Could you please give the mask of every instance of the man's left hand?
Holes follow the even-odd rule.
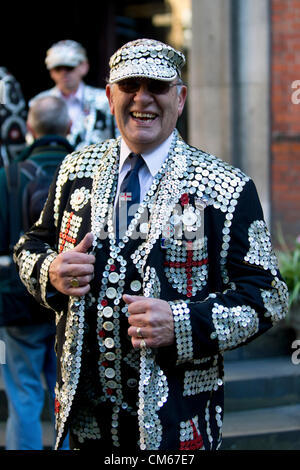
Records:
[[[174,341],[174,325],[172,311],[169,305],[166,301],[160,299],[143,297],[144,296],[134,296],[125,294],[123,297],[124,301],[128,304],[128,311],[130,315],[128,319],[129,324],[131,325],[128,330],[128,333],[131,338],[132,344],[134,348],[140,348],[144,340],[147,346],[147,347],[156,348],[171,345]]]

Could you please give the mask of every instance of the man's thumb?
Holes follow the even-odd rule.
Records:
[[[81,241],[74,249],[74,251],[80,252],[83,253],[87,253],[89,249],[92,245],[93,241],[93,234],[90,232],[85,235],[85,236]]]
[[[132,295],[126,294],[123,295],[123,301],[124,299],[125,303],[129,305],[130,304],[137,301],[141,300],[141,298],[143,297],[139,296]]]

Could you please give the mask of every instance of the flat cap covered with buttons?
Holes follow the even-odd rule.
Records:
[[[185,63],[185,55],[172,47],[156,40],[142,38],[127,43],[114,53],[110,59],[110,71],[109,82],[114,83],[132,77],[142,77],[165,81],[173,81],[177,76],[181,76],[181,70]]]
[[[58,66],[63,66],[76,67],[82,62],[87,60],[87,55],[85,50],[81,44],[75,41],[71,40],[63,40],[54,44],[48,49],[45,61],[48,70]]]

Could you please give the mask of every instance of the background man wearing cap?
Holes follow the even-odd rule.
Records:
[[[45,91],[39,94],[31,100],[30,104],[38,97],[44,96],[49,94],[63,98],[67,105],[72,123],[71,131],[68,138],[71,144],[77,149],[113,137],[116,131],[114,122],[111,116],[105,94],[105,90],[87,85],[82,81],[89,71],[89,64],[86,52],[82,45],[75,41],[71,40],[62,40],[52,46],[47,52],[45,62],[51,78],[55,83],[55,87]]]
[[[58,446],[69,428],[71,447],[108,452],[113,448],[129,452],[137,449],[170,450],[216,449],[220,447],[223,412],[223,352],[248,342],[285,316],[287,305],[287,288],[281,278],[254,184],[246,175],[215,157],[187,145],[174,127],[185,103],[187,88],[181,82],[180,71],[185,61],[183,54],[158,41],[143,39],[124,44],[110,59],[110,79],[105,92],[122,137],[88,149],[78,155],[66,157],[52,190],[40,224],[19,240],[15,253],[23,283],[29,288],[34,285],[35,298],[57,311],[57,347],[59,370],[56,397]]]

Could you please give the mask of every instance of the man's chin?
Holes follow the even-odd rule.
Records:
[[[136,153],[141,153],[153,150],[159,146],[162,142],[164,140],[160,140],[156,138],[152,135],[139,135],[139,137],[137,137],[129,142],[127,142],[129,147],[130,148]]]

